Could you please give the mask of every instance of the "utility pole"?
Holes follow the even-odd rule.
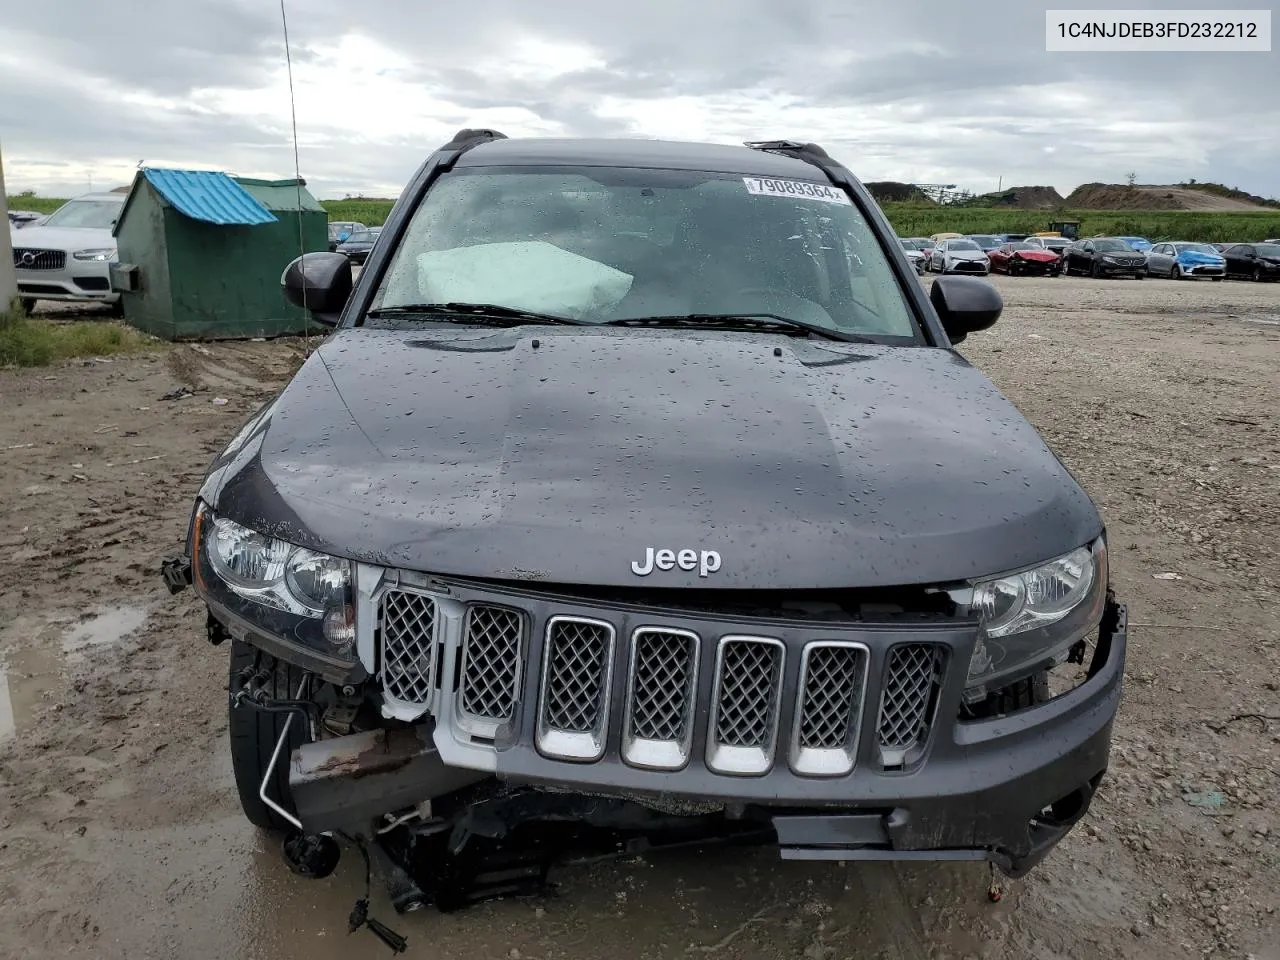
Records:
[[[0,151],[0,217],[3,221],[3,225],[0,229],[0,314],[7,312],[17,295],[16,278],[13,265],[13,259],[8,212],[8,204],[3,173],[2,151]]]

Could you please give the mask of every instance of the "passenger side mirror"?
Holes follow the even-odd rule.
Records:
[[[291,303],[309,311],[315,321],[328,326],[336,326],[339,316],[353,289],[351,263],[345,255],[331,252],[306,253],[292,261],[282,274],[281,281],[286,299]]]
[[[934,280],[930,293],[931,302],[953,344],[961,342],[971,333],[987,329],[997,321],[1003,311],[1003,298],[993,285],[976,277],[944,276]]]

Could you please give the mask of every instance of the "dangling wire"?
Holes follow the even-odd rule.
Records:
[[[296,112],[296,106],[285,0],[280,0],[280,9],[282,21],[291,112],[292,132],[292,139],[295,167],[296,205],[300,257],[305,257],[305,240],[304,235],[300,164]],[[309,313],[304,319],[304,349],[306,357],[310,355],[310,320]],[[308,312],[304,287],[304,312]]]

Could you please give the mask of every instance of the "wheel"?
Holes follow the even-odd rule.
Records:
[[[1175,263],[1171,268],[1170,273],[1170,279],[1175,280],[1183,279],[1179,265]]]
[[[292,826],[266,805],[259,796],[259,789],[289,714],[262,712],[249,707],[232,708],[229,703],[228,726],[232,766],[242,809],[247,819],[257,827],[274,832],[284,832]],[[290,753],[309,739],[300,715],[293,715],[288,740],[277,763],[267,790],[273,800],[292,814],[295,810],[288,784]],[[250,645],[232,639],[230,643],[229,675],[232,689],[238,688],[237,677],[247,667],[267,666],[274,660]],[[275,670],[267,689],[274,698],[291,699],[296,695],[303,676],[302,670],[280,661],[275,661]]]
[[[1220,282],[1225,278],[1221,277],[1213,277],[1210,279],[1214,282]]]
[[[1263,278],[1262,270],[1260,266],[1255,266],[1253,271],[1252,278],[1254,282],[1262,282]]]
[[[1141,280],[1145,279],[1148,275],[1146,271],[1139,271],[1134,274],[1134,280]]]
[[[23,313],[29,316],[33,313],[37,302],[36,298],[22,298],[20,301],[20,307]]]
[[[1091,263],[1090,276],[1096,279],[1101,279],[1101,272],[1099,263],[1096,260]]]
[[[125,314],[123,297],[119,297],[109,305],[109,315],[116,318],[123,318]]]

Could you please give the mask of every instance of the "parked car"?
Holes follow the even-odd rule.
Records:
[[[1061,256],[1072,241],[1064,237],[1058,236],[1029,236],[1023,241],[1038,248],[1051,251]]]
[[[513,140],[491,131],[463,131],[423,164],[398,201],[386,232],[397,240],[353,288],[350,261],[336,253],[306,253],[284,271],[284,295],[335,330],[213,462],[192,506],[185,553],[162,564],[170,590],[193,585],[209,616],[198,635],[228,651],[230,764],[247,819],[288,836],[282,848],[299,874],[325,876],[353,837],[393,864],[397,910],[512,892],[510,875],[543,876],[550,846],[528,847],[521,825],[567,820],[614,852],[626,835],[689,842],[711,834],[774,844],[791,859],[986,860],[1013,877],[1031,871],[1086,813],[1106,771],[1125,663],[1127,618],[1109,576],[1107,529],[1092,501],[1031,425],[953,345],[998,320],[1002,298],[975,276],[915,283],[879,207],[852,174],[817,145]],[[589,198],[589,215],[566,207],[566,194]]]
[[[1011,276],[1034,275],[1056,277],[1060,273],[1062,260],[1058,254],[1026,242],[1011,242],[1002,245],[989,253],[990,268],[992,272],[1004,272]]]
[[[967,235],[967,238],[977,243],[980,248],[983,252],[988,254],[1006,242],[1002,237],[995,235]]]
[[[367,229],[363,223],[352,221],[330,221],[328,225],[329,251],[334,253],[338,244],[344,242],[355,232]]]
[[[38,225],[28,225],[13,234],[13,259],[19,296],[25,311],[30,312],[39,300],[97,302],[111,305],[117,313],[121,307],[120,294],[110,289],[110,265],[117,257],[116,241],[111,232],[127,195],[119,193],[91,193],[69,200]]]
[[[380,232],[380,228],[368,228],[353,233],[344,241],[336,245],[335,251],[345,255],[351,263],[363,266]]]
[[[8,217],[10,224],[15,230],[34,223],[43,219],[45,215],[37,211],[15,210],[8,210]]]
[[[1150,250],[1152,246],[1152,242],[1146,238],[1129,236],[1121,236],[1116,238],[1125,242],[1136,251],[1144,253]]]
[[[963,273],[985,275],[989,272],[989,258],[973,240],[963,237],[941,240],[932,251],[926,265],[928,270],[940,273]]]
[[[1210,244],[1193,242],[1162,242],[1154,244],[1147,254],[1147,270],[1150,275],[1168,277],[1172,279],[1188,279],[1208,277],[1214,280],[1222,280],[1226,272],[1226,263],[1223,255]]]
[[[905,238],[904,243],[910,244],[913,248],[918,250],[924,255],[926,262],[936,242],[930,238],[924,237],[912,237],[910,238]]]
[[[1141,279],[1146,275],[1146,256],[1135,250],[1125,241],[1112,237],[1096,237],[1074,241],[1065,250],[1063,260],[1063,274],[1082,273],[1098,278],[1104,277],[1125,276]]]
[[[1223,253],[1226,262],[1225,271],[1227,277],[1247,278],[1256,281],[1272,281],[1280,279],[1280,244],[1270,243],[1253,244],[1243,243],[1228,247]]]

